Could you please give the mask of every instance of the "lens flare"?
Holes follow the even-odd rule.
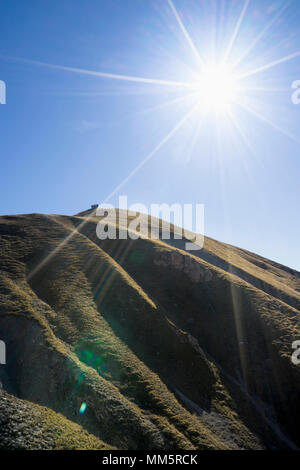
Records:
[[[85,402],[83,402],[80,407],[79,412],[80,414],[84,414],[87,408],[87,403]]]

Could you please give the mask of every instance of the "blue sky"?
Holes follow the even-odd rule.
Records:
[[[228,61],[230,66],[242,58],[235,70],[238,76],[246,75],[237,102],[231,103],[232,119],[225,114],[203,113],[201,109],[192,114],[165,143],[113,197],[110,202],[117,204],[117,195],[127,195],[129,203],[205,203],[205,234],[214,238],[241,247],[300,270],[299,231],[299,183],[300,107],[291,103],[292,82],[300,79],[300,1],[264,0],[173,0],[174,10],[167,0],[25,0],[0,0],[0,79],[6,82],[8,103],[0,106],[1,187],[0,214],[30,213],[34,212],[72,214],[88,208],[92,203],[101,202],[155,149],[194,106],[197,100],[187,87],[147,82],[115,79],[91,74],[97,72],[176,82],[193,83],[211,63],[219,63],[229,50]],[[204,64],[201,70],[194,50],[198,51]]]

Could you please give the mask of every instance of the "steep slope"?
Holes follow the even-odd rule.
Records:
[[[8,394],[2,390],[0,393],[0,427],[1,431],[0,450],[78,450],[85,450],[89,449],[102,450],[113,450],[114,448],[105,444],[94,436],[88,433],[80,426],[68,420],[61,415],[56,413],[49,409],[17,398]]]
[[[97,218],[89,211],[73,217],[38,215],[0,217],[0,337],[7,345],[7,364],[0,366],[0,379],[6,392],[0,393],[0,412],[8,398],[12,409],[25,406],[28,411],[23,424],[42,409],[48,421],[55,421],[54,415],[69,423],[70,446],[78,444],[79,424],[86,432],[82,447],[98,448],[112,446],[121,449],[227,449],[294,448],[300,445],[294,417],[299,413],[300,370],[290,360],[292,341],[300,339],[299,322],[299,274],[248,252],[208,239],[197,255],[184,251],[184,241],[172,239],[167,242],[142,238],[135,240],[99,240],[96,235]],[[15,437],[0,426],[0,446],[8,445],[7,434],[11,436],[10,445],[15,446]],[[46,448],[49,429],[40,427],[41,447]],[[51,441],[48,448],[68,446],[67,438],[59,443]],[[7,430],[13,421],[13,413],[5,418]],[[84,414],[78,413],[82,402],[88,404]]]

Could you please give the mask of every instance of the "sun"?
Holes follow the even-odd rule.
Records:
[[[238,88],[237,87],[236,81],[229,67],[222,65],[211,64],[206,66],[201,72],[195,85],[196,91],[200,106],[206,112],[213,112],[217,114],[222,114],[230,112],[232,105],[237,97]]]

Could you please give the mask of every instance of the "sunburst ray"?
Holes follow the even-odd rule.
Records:
[[[186,29],[176,9],[172,0],[168,0],[168,3],[180,27],[195,56],[197,60],[202,67],[205,66],[205,63],[194,43],[192,40],[190,35]]]
[[[197,105],[192,108],[172,129],[160,142],[137,166],[134,170],[130,172],[128,176],[105,198],[102,204],[106,204],[145,164],[148,161],[166,144],[171,138],[184,124],[199,107],[199,102]],[[96,215],[96,209],[80,224],[63,240],[44,258],[40,262],[37,266],[36,266],[28,273],[27,278],[29,280],[37,274],[39,270],[49,262],[72,238],[92,217]]]
[[[0,56],[3,58],[16,61],[18,62],[22,62],[38,66],[50,68],[54,69],[73,73],[80,74],[109,79],[116,80],[149,84],[161,85],[168,86],[185,87],[189,87],[192,85],[188,82],[176,81],[141,77],[103,72],[61,65],[48,63],[45,62],[28,59],[14,57]]]
[[[237,76],[236,78],[237,80],[241,80],[247,78],[256,74],[270,69],[276,66],[289,61],[295,58],[300,56],[300,51],[296,51],[296,52],[276,60],[245,73]]]
[[[282,128],[278,125],[260,113],[256,111],[252,108],[243,103],[237,102],[238,105],[254,116],[268,125],[297,143],[300,143],[300,139],[293,134],[286,130]]]
[[[170,139],[183,125],[200,106],[198,102],[172,129],[161,141],[136,167],[109,195],[102,203],[106,203],[133,177],[145,164],[147,162],[167,143]]]
[[[238,34],[243,20],[247,10],[250,0],[245,0],[242,10],[231,38],[221,63],[225,64],[230,55],[231,52]]]
[[[235,69],[249,54],[259,42],[267,32],[276,22],[282,15],[287,9],[291,2],[289,1],[272,19],[263,29],[257,36],[249,46],[244,51],[241,55],[236,62],[233,63],[232,68]]]

